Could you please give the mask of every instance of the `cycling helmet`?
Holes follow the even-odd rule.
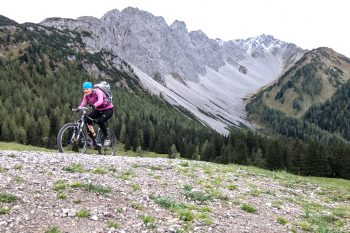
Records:
[[[93,86],[91,82],[84,82],[82,86],[83,88],[84,89],[93,88]]]

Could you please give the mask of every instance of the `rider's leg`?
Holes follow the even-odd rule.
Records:
[[[88,114],[88,117],[85,117],[85,121],[87,126],[87,132],[89,136],[92,140],[94,148],[98,146],[96,140],[96,133],[93,127],[93,123],[91,119],[89,118],[95,119],[99,117],[101,115],[99,111],[95,110]]]
[[[101,111],[102,113],[102,115],[98,118],[96,120],[97,123],[100,127],[103,134],[103,141],[101,142],[102,144],[107,140],[111,140],[108,137],[106,122],[113,114],[113,108],[109,109],[108,109]]]

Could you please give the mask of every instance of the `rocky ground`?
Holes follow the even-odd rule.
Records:
[[[176,159],[144,158],[117,156],[106,156],[33,152],[0,151],[0,232],[165,232],[301,232],[305,231],[324,232],[350,232],[350,196],[338,189],[336,193],[331,189],[306,182],[302,179],[285,173],[274,173],[258,169],[234,165],[224,165]],[[324,229],[329,231],[317,231]]]

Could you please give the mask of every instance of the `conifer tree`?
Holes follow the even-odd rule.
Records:
[[[124,148],[125,151],[127,151],[131,149],[130,140],[129,142],[129,138],[130,137],[126,136]]]
[[[248,153],[248,149],[247,145],[242,141],[244,140],[239,140],[234,148],[236,157],[234,158],[234,162],[240,164],[242,164],[246,165],[247,163]]]
[[[16,141],[22,144],[26,144],[27,143],[26,132],[24,128],[22,127],[21,126],[18,130],[18,132],[17,136]]]
[[[339,176],[346,179],[350,179],[350,148],[348,145],[344,150],[344,152],[342,156],[342,160],[341,160],[343,164],[342,169],[338,171]]]
[[[126,135],[126,126],[123,120],[121,130],[120,129],[120,134],[119,138],[120,142],[125,143]]]
[[[143,157],[143,151],[141,147],[142,146],[138,146],[136,150],[136,155],[139,157]]]
[[[198,145],[195,147],[195,151],[192,155],[192,159],[194,160],[198,160],[199,162],[200,158],[199,146]]]
[[[45,115],[45,116],[40,118],[39,121],[39,128],[41,143],[42,144],[40,145],[47,146],[49,140],[50,126],[50,122],[49,118]]]
[[[2,132],[1,136],[2,140],[9,141],[11,141],[11,132],[9,127],[10,121],[9,117],[6,117],[2,125],[2,127],[1,132]]]
[[[264,157],[263,159],[263,154],[261,149],[259,147],[258,149],[254,154],[254,160],[253,165],[261,168],[264,168],[266,164]]]
[[[281,169],[283,168],[283,160],[279,145],[278,141],[275,139],[274,139],[268,143],[266,154],[266,167],[272,170]]]
[[[201,153],[202,157],[202,160],[207,161],[209,161],[211,151],[210,148],[208,140],[205,140],[204,144],[202,146],[200,155]]]
[[[323,156],[321,152],[321,150],[319,150],[320,145],[319,144],[315,142],[310,142],[307,148],[305,159],[305,175],[320,176],[323,172],[322,170],[323,166],[323,162],[322,158]]]
[[[172,159],[177,158],[179,156],[175,145],[173,144],[170,149],[169,154],[169,158]]]
[[[299,140],[295,140],[295,141],[293,144],[288,156],[289,160],[289,167],[292,172],[296,174],[303,174],[304,158],[304,149],[301,141]]]

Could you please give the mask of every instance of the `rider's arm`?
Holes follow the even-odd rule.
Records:
[[[84,95],[81,103],[78,108],[80,109],[86,106],[86,105],[88,101],[87,102],[87,97],[88,96]]]
[[[104,97],[102,91],[98,89],[97,88],[95,92],[96,94],[96,95],[98,98],[97,102],[94,104],[94,107],[98,107],[103,104],[104,100]]]

